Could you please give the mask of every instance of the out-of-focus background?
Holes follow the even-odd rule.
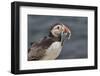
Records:
[[[88,24],[88,18],[86,17],[79,17],[63,16],[54,16],[38,15],[28,15],[28,48],[31,47],[30,43],[36,41],[40,40],[42,37],[43,39],[43,37],[48,35],[50,26],[56,23],[60,23],[58,22],[65,24],[67,24],[71,30],[72,34],[71,38],[70,40],[66,40],[66,41],[60,55],[57,59],[72,59],[81,58],[85,58],[89,57],[87,56],[88,54],[87,45],[88,43],[87,38],[88,34],[87,36],[88,32],[87,34]]]

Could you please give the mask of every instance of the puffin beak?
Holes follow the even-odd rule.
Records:
[[[66,38],[69,40],[71,36],[71,32],[69,28],[63,25],[62,31],[63,30],[61,33],[61,40],[63,46],[65,39],[66,41]]]
[[[63,25],[64,29],[64,34],[68,39],[69,40],[71,36],[71,31],[68,29],[70,28],[68,28],[64,26]]]

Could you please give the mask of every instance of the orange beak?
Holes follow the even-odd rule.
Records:
[[[64,27],[63,31],[64,33],[68,33],[69,35],[68,39],[70,39],[71,33],[70,29],[68,27],[64,26],[62,27]]]
[[[69,28],[65,26],[62,27],[64,27],[64,31],[65,33],[70,32]]]
[[[67,28],[64,28],[64,29],[65,34],[68,30]]]

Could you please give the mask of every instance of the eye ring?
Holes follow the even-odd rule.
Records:
[[[56,28],[59,29],[59,26]]]

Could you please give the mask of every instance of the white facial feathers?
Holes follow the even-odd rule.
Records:
[[[64,35],[67,35],[65,36],[69,35],[68,38],[69,40],[71,36],[71,32],[69,28],[63,24],[58,24],[54,26],[51,30],[52,35],[55,37],[59,37],[59,36],[63,31]]]

